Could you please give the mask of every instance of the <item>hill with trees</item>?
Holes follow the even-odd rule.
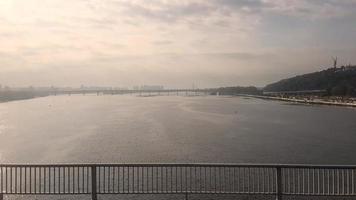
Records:
[[[222,87],[214,89],[213,90],[212,94],[215,95],[215,94],[224,95],[231,95],[244,94],[257,95],[261,95],[263,91],[253,86],[244,87],[240,86],[235,86],[237,87]]]
[[[295,91],[316,90],[326,90],[328,95],[337,96],[356,96],[356,66],[341,66],[343,67],[336,68],[336,67],[317,72],[301,75],[292,78],[284,79],[275,83],[267,85],[264,89],[265,92]]]

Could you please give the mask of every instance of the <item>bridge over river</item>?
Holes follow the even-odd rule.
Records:
[[[110,95],[129,94],[150,95],[206,95],[210,94],[216,90],[212,89],[174,89],[152,90],[134,90],[112,89],[70,89],[66,90],[60,89],[54,89],[56,90],[51,90],[47,91],[48,94],[53,95],[65,95],[80,94],[87,95],[85,94]]]

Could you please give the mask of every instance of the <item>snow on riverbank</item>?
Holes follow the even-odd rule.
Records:
[[[320,100],[322,99],[312,99],[314,100],[304,99],[287,98],[281,97],[265,96],[257,95],[238,95],[241,96],[251,97],[258,98],[272,100],[286,101],[290,102],[307,104],[311,104],[326,105],[339,106],[356,107],[356,103],[335,102]]]

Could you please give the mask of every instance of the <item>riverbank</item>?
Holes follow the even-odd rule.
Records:
[[[300,99],[292,98],[278,97],[259,95],[247,95],[241,94],[243,95],[237,95],[239,96],[250,97],[263,99],[270,100],[274,100],[290,102],[296,103],[307,104],[325,105],[334,106],[355,107],[356,109],[356,103],[352,103],[336,102],[326,101],[318,99],[308,100],[310,99]]]
[[[239,96],[257,98],[269,100],[273,100],[289,102],[296,103],[305,104],[309,104],[324,105],[333,106],[356,107],[356,102],[352,103],[342,102],[337,102],[327,101],[320,99],[303,99],[293,98],[279,97],[263,95],[257,95],[241,94],[237,94],[237,96]],[[48,93],[28,91],[0,91],[0,103],[13,101],[31,99],[35,98],[40,97],[48,96]]]
[[[49,94],[45,92],[37,91],[15,91],[10,90],[6,91],[0,91],[0,103],[14,101],[32,99],[34,98],[48,96]]]

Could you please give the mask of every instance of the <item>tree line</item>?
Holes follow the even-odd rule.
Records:
[[[356,96],[356,66],[349,66],[347,67],[343,66],[338,68],[331,68],[317,72],[302,75],[287,79],[282,80],[268,85],[263,90],[269,92],[292,91],[315,90],[327,90],[327,95],[336,96]]]

